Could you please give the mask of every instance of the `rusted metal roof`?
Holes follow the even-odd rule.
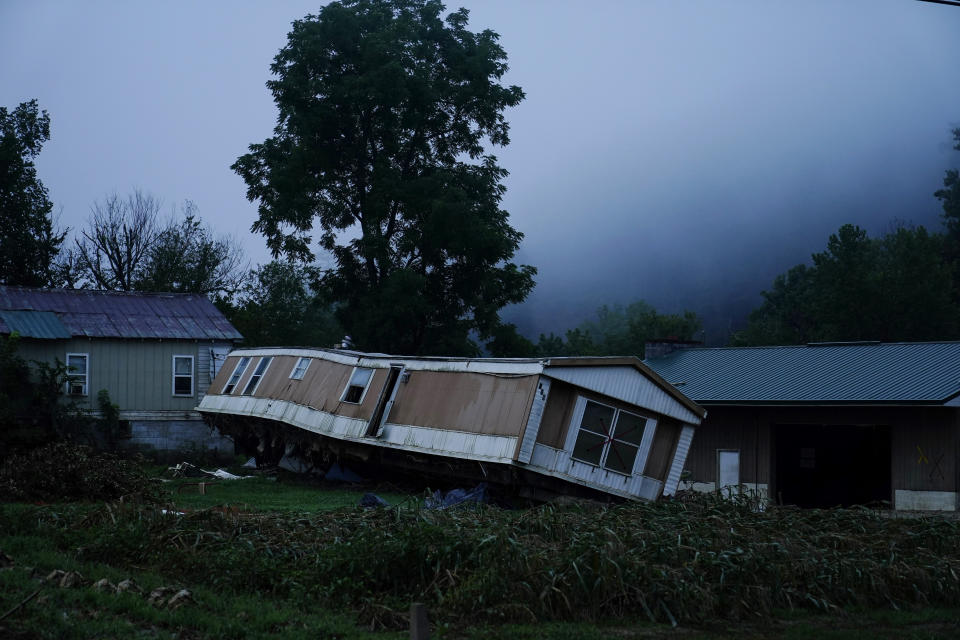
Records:
[[[647,365],[699,404],[944,404],[960,395],[960,342],[932,343],[832,343],[790,346],[737,348],[699,348],[681,349],[660,358],[645,360]]]
[[[238,340],[243,338],[207,297],[199,294],[150,293],[55,289],[40,289],[6,286],[0,286],[0,310],[7,312],[46,312],[54,315],[70,335],[65,337],[173,339]],[[0,334],[8,334],[15,330],[25,336],[24,332],[11,325],[4,316],[0,316]],[[41,316],[31,316],[37,324]],[[27,317],[16,313],[19,318]]]

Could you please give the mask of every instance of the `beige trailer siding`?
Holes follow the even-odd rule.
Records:
[[[526,422],[527,414],[539,376],[507,376],[462,372],[424,371],[411,371],[408,383],[401,383],[389,420],[393,424],[414,425],[494,435],[518,436]]]
[[[346,403],[339,401],[355,367],[318,358],[312,358],[303,380],[292,380],[290,375],[299,357],[283,355],[273,357],[255,393],[256,397],[285,400],[342,416],[365,419],[370,419],[387,376],[387,369],[376,369],[361,404]],[[211,393],[221,393],[241,356],[229,356],[211,388]],[[261,356],[252,356],[248,367],[231,395],[240,395],[260,361]]]
[[[537,438],[537,443],[559,449],[564,447],[567,430],[576,404],[578,389],[572,385],[556,380],[552,380],[549,394]]]
[[[649,457],[643,474],[648,477],[665,480],[674,456],[681,429],[681,424],[670,420],[662,419],[657,425]]]

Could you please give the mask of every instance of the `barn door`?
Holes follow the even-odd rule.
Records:
[[[390,412],[394,403],[398,388],[398,382],[403,372],[404,367],[401,365],[391,365],[387,380],[382,391],[375,410],[368,424],[366,433],[366,437],[380,437],[383,431],[384,425],[389,417]]]
[[[740,454],[739,450],[718,450],[718,489],[725,495],[739,492],[740,477],[739,474],[739,464]]]

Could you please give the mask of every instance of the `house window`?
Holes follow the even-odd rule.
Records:
[[[191,355],[173,355],[173,362],[172,393],[175,396],[193,396],[194,392],[193,386],[194,374],[194,357]]]
[[[373,369],[356,367],[353,371],[347,386],[341,398],[342,402],[358,404],[362,402],[365,393],[373,374]]]
[[[232,393],[246,369],[250,361],[250,357],[241,357],[238,362],[231,376],[222,392],[225,395]]]
[[[75,395],[84,396],[88,395],[88,378],[89,354],[69,353],[66,356],[67,378],[67,391],[69,395]]]
[[[259,362],[247,383],[241,395],[253,395],[262,379],[264,374],[273,358],[271,357],[262,357]]]
[[[586,401],[573,449],[572,458],[614,472],[628,475],[632,474],[647,419],[640,416],[591,401]]]
[[[311,362],[311,358],[301,357],[297,362],[290,375],[290,379],[302,380]]]

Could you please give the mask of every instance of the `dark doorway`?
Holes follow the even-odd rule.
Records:
[[[397,383],[402,373],[403,369],[403,365],[391,365],[387,380],[381,393],[376,407],[368,424],[365,435],[368,437],[378,437],[382,434],[384,422],[388,416],[396,395]]]
[[[776,498],[787,504],[805,507],[823,507],[860,505],[882,501],[889,501],[891,496],[891,473],[890,428],[885,426],[818,425],[777,425],[775,429],[776,471]]]

